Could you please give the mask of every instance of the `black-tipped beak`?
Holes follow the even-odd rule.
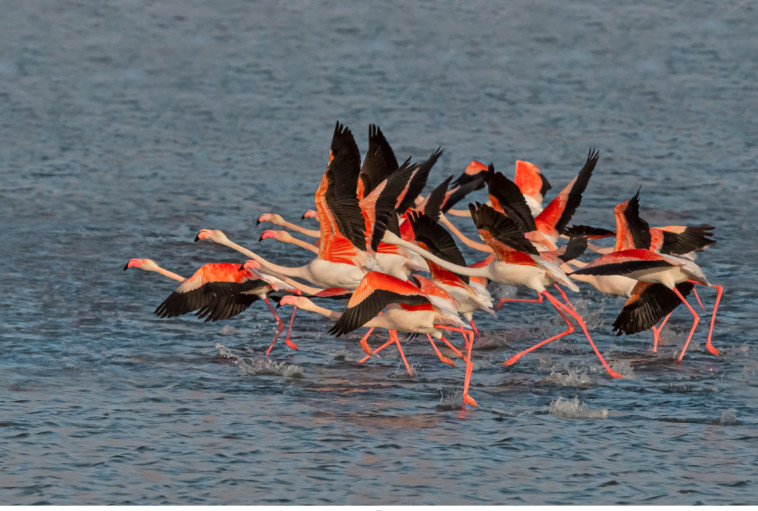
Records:
[[[256,225],[259,225],[261,223],[259,217],[256,221]]]
[[[259,244],[263,239],[263,235],[261,235],[258,240]]]
[[[306,213],[303,213],[301,217],[301,221],[302,220],[306,218]]]
[[[123,270],[126,271],[128,268],[129,262],[127,262],[124,266]]]
[[[195,238],[194,240],[195,242],[199,241],[199,233],[198,233]]]
[[[237,271],[242,271],[246,268],[244,268],[245,264],[246,263],[241,264]]]

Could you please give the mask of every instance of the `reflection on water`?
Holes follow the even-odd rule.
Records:
[[[15,504],[674,504],[742,504],[754,501],[758,361],[752,345],[756,288],[749,262],[757,257],[753,216],[758,129],[753,115],[757,11],[745,3],[728,6],[704,1],[659,5],[489,3],[469,2],[444,8],[434,3],[342,5],[155,2],[135,4],[9,3],[0,20],[0,96],[5,106],[0,127],[0,207],[4,222],[2,318],[0,361],[0,501]],[[476,344],[471,392],[481,406],[460,412],[463,365],[443,366],[422,341],[407,341],[405,351],[418,375],[408,378],[396,350],[388,349],[363,364],[357,334],[335,340],[323,318],[303,312],[293,335],[299,352],[278,345],[270,359],[262,356],[277,328],[268,310],[258,304],[226,324],[205,324],[192,317],[159,320],[151,312],[176,286],[158,275],[121,271],[129,257],[148,257],[185,276],[208,261],[240,261],[236,252],[192,241],[200,228],[218,228],[283,265],[303,264],[307,254],[269,240],[257,246],[259,213],[277,212],[294,221],[310,206],[325,165],[332,127],[337,119],[351,126],[364,152],[366,124],[379,123],[399,157],[421,157],[441,145],[446,150],[432,174],[430,186],[459,171],[472,159],[490,162],[510,176],[515,159],[535,161],[558,189],[576,174],[589,147],[599,147],[601,158],[574,221],[611,228],[613,206],[641,187],[642,215],[653,225],[712,223],[719,243],[698,257],[710,280],[726,286],[714,337],[720,358],[704,352],[706,328],[700,327],[681,365],[675,359],[692,321],[686,310],[673,314],[656,355],[649,334],[610,336],[610,326],[624,300],[597,296],[587,288],[572,298],[609,363],[626,378],[610,382],[582,336],[573,335],[530,354],[510,369],[502,361],[563,328],[549,305],[517,304],[476,320],[484,336]],[[473,225],[457,219],[464,233],[475,236]],[[716,292],[702,290],[709,311]]]

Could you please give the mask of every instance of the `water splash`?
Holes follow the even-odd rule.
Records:
[[[622,376],[627,379],[632,379],[636,377],[636,375],[631,364],[629,360],[618,360],[610,362],[611,368]]]
[[[580,372],[578,371],[569,370],[567,374],[559,372],[553,371],[547,376],[542,379],[540,383],[544,384],[582,388],[589,388],[596,385],[596,381],[591,378],[585,371]]]
[[[237,331],[236,328],[230,325],[224,325],[218,333],[218,335],[225,336],[230,336],[235,335]]]
[[[550,413],[558,417],[569,418],[597,418],[606,419],[608,416],[608,409],[591,410],[586,404],[579,401],[577,396],[572,400],[567,399],[562,397],[558,397],[557,401],[551,402],[549,409]]]
[[[302,377],[302,367],[292,364],[278,362],[266,356],[256,356],[246,357],[235,354],[230,349],[223,345],[217,342],[216,347],[219,351],[220,356],[233,360],[234,364],[242,370],[245,374],[256,375],[265,375],[282,376],[288,378],[298,378]]]
[[[720,425],[735,425],[739,423],[737,416],[737,410],[731,408],[724,411],[719,419],[717,423]]]

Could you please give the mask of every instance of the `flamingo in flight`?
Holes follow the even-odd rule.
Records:
[[[264,301],[279,325],[270,347],[269,352],[283,330],[284,324],[268,300],[266,295],[275,290],[284,290],[289,288],[285,283],[274,277],[261,274],[257,270],[257,264],[242,268],[237,263],[209,263],[202,266],[188,279],[161,267],[151,259],[131,258],[123,269],[136,268],[157,273],[181,283],[172,294],[156,308],[155,314],[162,318],[173,317],[197,311],[195,315],[208,321],[216,321],[231,318],[243,312],[257,299]],[[292,345],[293,350],[298,348]]]
[[[717,290],[717,297],[714,305],[706,347],[708,351],[715,355],[719,354],[717,349],[712,346],[712,336],[716,313],[723,291],[723,287],[709,283],[702,270],[692,260],[681,255],[665,254],[658,251],[664,244],[660,241],[665,237],[653,235],[646,221],[639,216],[639,189],[633,198],[616,206],[615,211],[617,226],[615,252],[604,255],[572,273],[582,275],[623,275],[641,282],[653,284],[660,284],[673,292],[690,311],[693,316],[693,324],[679,357],[681,361],[699,321],[699,316],[686,300],[684,291],[695,290],[690,286],[683,286],[684,283],[705,285]],[[673,247],[680,247],[679,250],[690,252],[699,246],[704,248],[713,244],[714,240],[710,239],[693,242],[691,235],[688,242],[672,242],[670,237],[667,246],[667,251],[671,252]],[[654,331],[656,348],[660,331],[675,307],[659,308],[660,317],[666,316],[662,324]],[[616,322],[624,324],[621,314]],[[624,309],[631,305],[631,298]],[[673,303],[669,297],[667,303]]]
[[[541,343],[537,347],[574,332],[574,328],[568,316],[573,317],[580,326],[599,359],[610,375],[615,378],[622,378],[619,374],[612,370],[600,353],[591,338],[583,320],[570,303],[562,290],[558,289],[566,303],[562,303],[547,292],[547,287],[556,283],[561,283],[573,291],[579,291],[576,286],[560,268],[557,263],[542,259],[533,244],[524,237],[524,233],[514,221],[488,206],[479,204],[470,204],[469,208],[480,235],[485,242],[492,247],[497,257],[490,263],[485,266],[474,268],[453,264],[412,243],[406,241],[389,232],[385,233],[384,240],[405,247],[418,253],[428,260],[459,275],[484,277],[491,281],[512,285],[528,287],[546,298],[555,308],[567,325],[567,330]],[[414,232],[423,228],[420,224],[434,222],[427,217],[422,215],[411,218]],[[506,366],[515,361],[508,360]]]
[[[468,357],[463,357],[466,363],[466,373],[463,395],[464,405],[476,406],[476,402],[468,393],[473,366],[470,359],[473,333],[463,328],[463,324],[457,314],[444,305],[444,301],[437,300],[411,283],[380,272],[368,272],[360,285],[354,292],[344,311],[340,313],[321,307],[304,297],[290,295],[282,298],[280,304],[291,304],[303,309],[312,311],[336,320],[329,332],[339,337],[361,327],[389,329],[390,341],[370,353],[376,353],[390,344],[395,343],[409,374],[414,374],[401,347],[397,332],[419,333],[427,335],[437,354],[443,362],[450,363],[438,350],[432,338],[442,339],[460,355],[460,352],[447,342],[442,334],[441,330],[451,330],[461,332],[464,336],[468,350]],[[360,361],[365,361],[368,356]]]

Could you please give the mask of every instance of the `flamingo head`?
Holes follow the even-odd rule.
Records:
[[[269,230],[265,230],[260,236],[258,241],[260,242],[265,239],[273,238],[278,239],[278,236],[281,231]]]
[[[279,302],[279,306],[284,305],[289,305],[298,306],[298,302],[299,302],[301,298],[297,296],[293,295],[286,295],[281,298]]]
[[[210,240],[217,243],[223,243],[228,241],[228,239],[224,233],[219,230],[203,229],[198,232],[195,238],[195,242],[205,240]]]
[[[257,225],[263,222],[268,222],[280,225],[283,223],[283,219],[280,214],[276,214],[266,213],[259,216],[257,220],[256,225]]]
[[[258,273],[258,271],[256,271],[260,268],[260,264],[258,261],[252,260],[247,260],[239,267],[239,271],[245,271]]]
[[[132,258],[128,261],[124,267],[124,271],[130,268],[134,267],[142,269],[148,271],[153,271],[157,268],[157,264],[153,261],[149,259]]]
[[[301,219],[311,218],[309,219],[317,219],[317,212],[314,210],[308,210],[303,213]]]

